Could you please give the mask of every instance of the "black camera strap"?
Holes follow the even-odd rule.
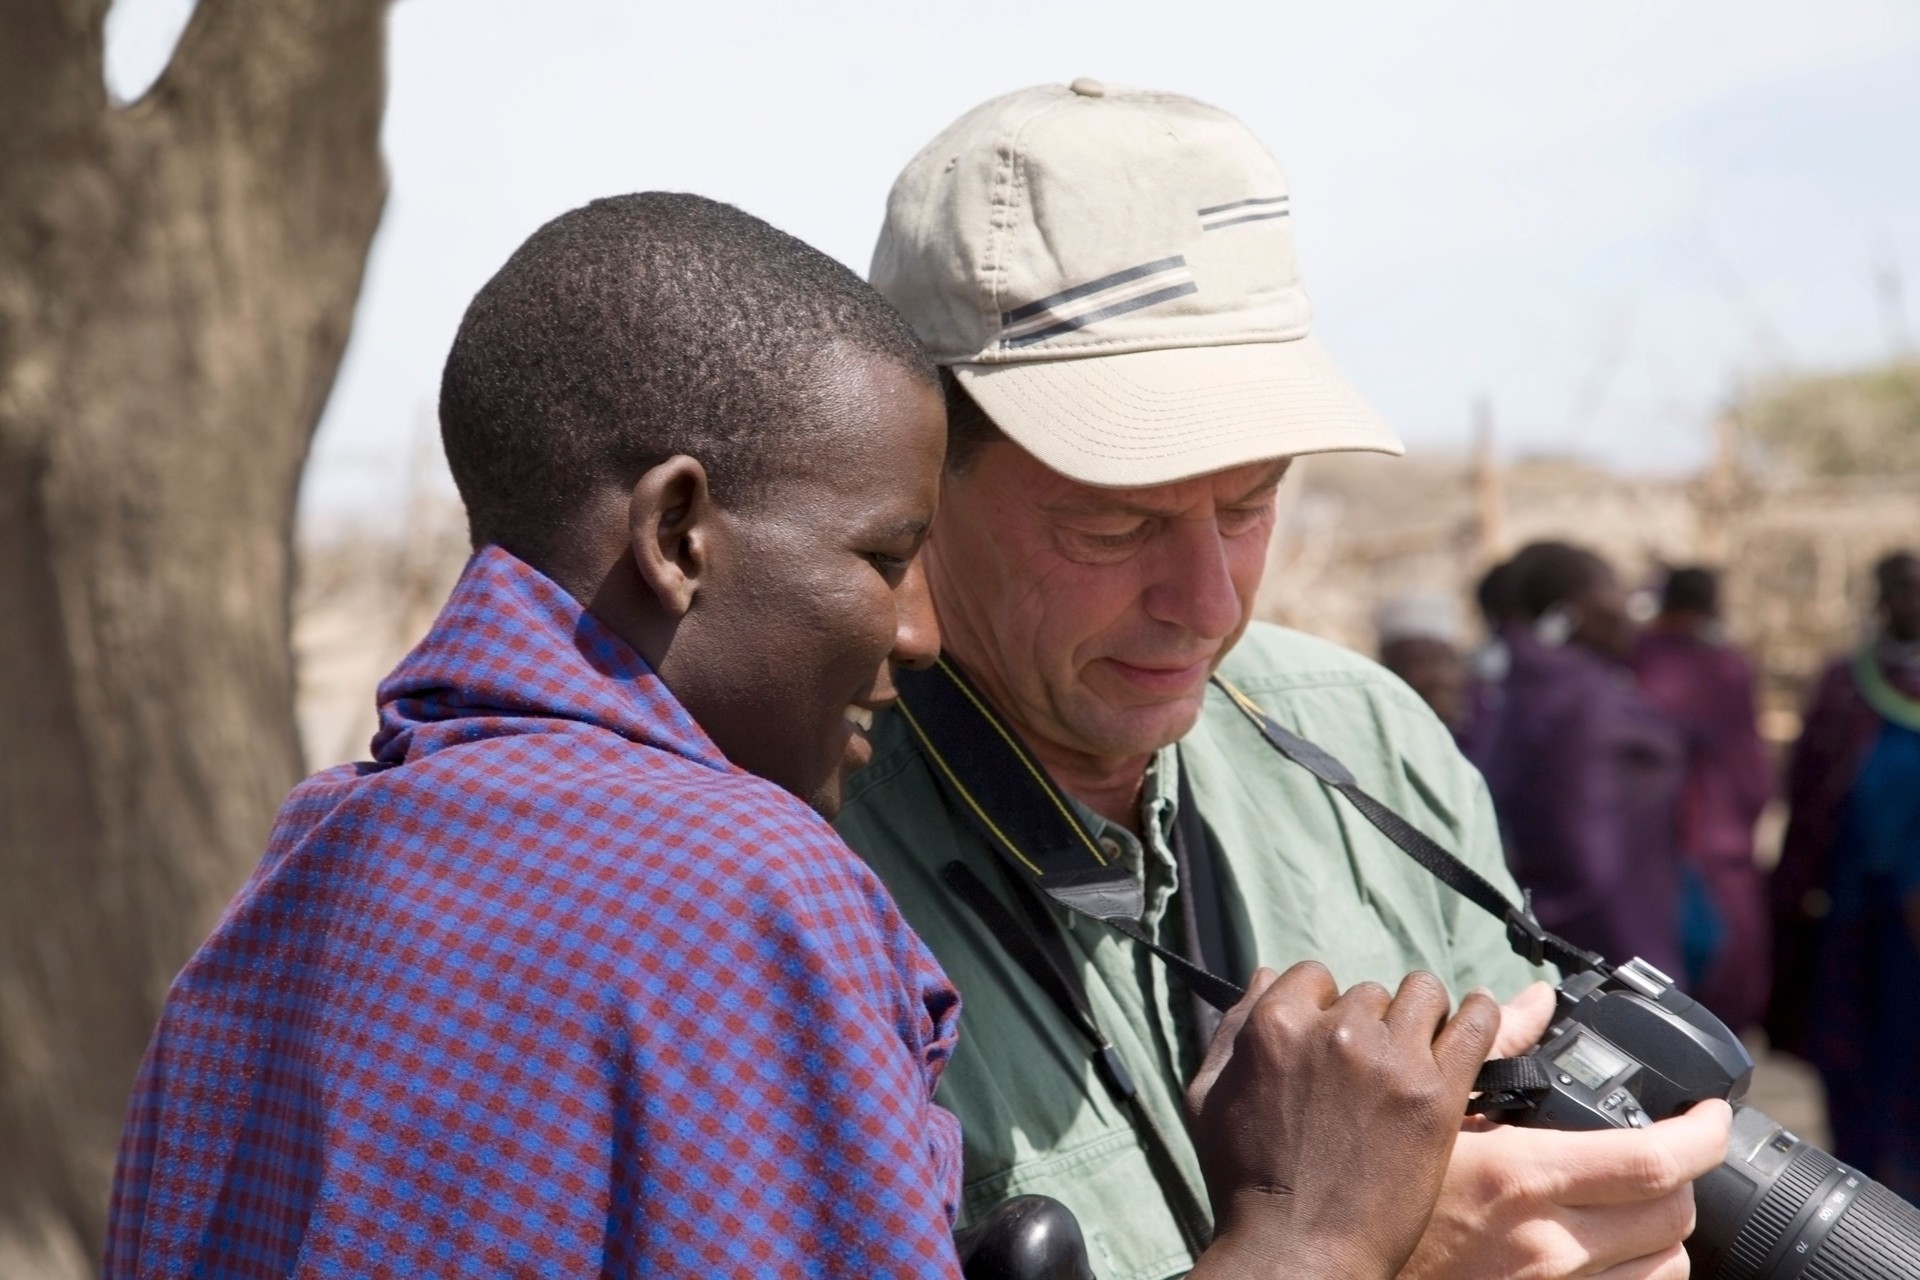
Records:
[[[1156,1180],[1167,1190],[1186,1245],[1196,1258],[1212,1238],[1207,1212],[1175,1161],[1170,1143],[1142,1097],[1121,1055],[1097,1023],[1082,978],[1043,911],[1035,917],[1033,895],[1015,886],[1015,894],[1031,918],[1021,921],[964,862],[949,861],[941,872],[946,884],[970,907],[1011,956],[1075,1026],[1091,1047],[1098,1074],[1111,1097],[1126,1113],[1140,1135]]]
[[[1108,925],[1158,956],[1200,999],[1225,1012],[1245,993],[1241,987],[1154,940],[1139,923],[1145,910],[1144,883],[1127,869],[1112,862],[1076,816],[1056,785],[985,699],[947,659],[941,657],[930,670],[897,672],[900,711],[955,805],[973,821],[1017,877],[1062,906]]]
[[[1198,1002],[1224,1012],[1242,995],[1242,988],[1154,941],[1138,922],[1144,910],[1144,885],[1123,867],[1112,864],[1045,772],[965,677],[943,657],[930,671],[897,671],[900,698],[897,707],[928,759],[950,805],[976,827],[996,851],[1023,920],[965,863],[954,860],[941,869],[944,881],[1089,1044],[1099,1078],[1138,1133],[1155,1178],[1164,1189],[1187,1247],[1197,1257],[1211,1239],[1210,1219],[1201,1199],[1177,1164],[1171,1144],[1143,1098],[1123,1058],[1098,1023],[1079,970],[1043,900],[1050,900],[1109,926],[1153,952],[1176,971]],[[1196,811],[1175,841],[1190,862],[1196,835],[1201,840]],[[1211,877],[1212,863],[1204,846],[1197,856]]]
[[[1494,1059],[1484,1063],[1477,1074],[1474,1087],[1478,1095],[1468,1100],[1468,1115],[1499,1115],[1504,1112],[1527,1110],[1552,1088],[1552,1072],[1542,1060],[1529,1054],[1514,1058]]]
[[[1188,958],[1207,972],[1231,974],[1246,972],[1248,967],[1238,961],[1226,921],[1226,898],[1221,885],[1215,845],[1192,793],[1189,769],[1179,767],[1176,806],[1171,841],[1179,890],[1177,895]],[[1203,1050],[1218,1028],[1222,1012],[1190,989],[1195,1044]]]
[[[1549,960],[1565,972],[1604,971],[1607,967],[1603,958],[1547,931],[1538,923],[1529,906],[1513,903],[1492,883],[1394,811],[1362,789],[1349,769],[1330,754],[1282,726],[1242,691],[1217,674],[1212,680],[1282,756],[1312,773],[1322,784],[1341,794],[1385,837],[1443,883],[1505,924],[1510,945],[1516,953],[1536,966]]]
[[[926,671],[899,671],[899,709],[954,807],[975,824],[1017,882],[1076,913],[1100,921],[1156,955],[1200,1000],[1224,1013],[1245,993],[1242,987],[1151,938],[1142,925],[1144,884],[1107,858],[1043,768],[964,675],[943,657]],[[1354,775],[1332,755],[1288,730],[1218,674],[1213,680],[1275,750],[1348,800],[1387,839],[1453,890],[1504,922],[1514,952],[1537,965],[1549,960],[1566,971],[1605,970],[1604,960],[1543,929],[1528,907],[1512,903],[1495,885],[1360,787]],[[1092,1044],[1103,1076],[1117,1097],[1128,1095],[1164,1159],[1165,1142],[1142,1107],[1113,1046],[1094,1021],[1076,970],[1067,957],[1049,957],[1040,941],[1050,921],[1039,920],[1040,934],[1018,922],[962,863],[946,867],[946,880]],[[1545,1086],[1530,1058],[1489,1061],[1477,1080],[1473,1111],[1497,1110]],[[1175,840],[1183,877],[1189,875],[1196,849],[1206,859],[1204,834],[1183,773]],[[1188,945],[1207,961],[1206,930],[1222,926],[1219,916],[1188,918]],[[1209,858],[1202,873],[1182,883],[1198,900],[1203,875],[1218,900]],[[1183,1177],[1171,1181],[1192,1196]]]

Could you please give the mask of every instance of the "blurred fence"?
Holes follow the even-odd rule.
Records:
[[[1455,458],[1332,455],[1302,459],[1281,490],[1280,522],[1257,612],[1368,653],[1373,650],[1372,612],[1383,599],[1408,590],[1456,592],[1470,618],[1472,585],[1492,560],[1533,539],[1553,537],[1579,541],[1609,557],[1630,584],[1654,584],[1662,565],[1704,562],[1724,569],[1723,592],[1731,637],[1754,655],[1763,674],[1763,727],[1776,743],[1793,739],[1805,690],[1827,656],[1854,643],[1871,605],[1873,560],[1894,546],[1920,546],[1920,477],[1902,474],[1846,479],[1754,480],[1720,471],[1683,479],[1636,478],[1568,461],[1534,460],[1503,466]],[[374,725],[372,689],[429,625],[468,553],[458,501],[439,486],[421,485],[396,531],[337,525],[309,533],[303,544],[296,607],[300,723],[310,768],[363,757]]]
[[[1373,649],[1372,610],[1385,597],[1413,589],[1456,591],[1469,618],[1473,583],[1494,560],[1535,539],[1560,538],[1588,545],[1613,561],[1629,585],[1656,585],[1662,566],[1702,562],[1723,569],[1723,600],[1731,638],[1753,654],[1762,673],[1763,728],[1776,743],[1793,739],[1806,689],[1828,656],[1857,642],[1872,603],[1871,565],[1895,546],[1920,547],[1920,476],[1900,474],[1843,479],[1757,479],[1719,470],[1684,479],[1635,478],[1567,461],[1535,460],[1497,468],[1483,461],[1336,455],[1303,459],[1283,490],[1283,519],[1258,607],[1261,614],[1365,651]]]

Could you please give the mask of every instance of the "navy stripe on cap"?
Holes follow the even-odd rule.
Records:
[[[1020,347],[1076,330],[1091,323],[1198,292],[1197,285],[1189,281],[1076,316],[1035,332],[1003,341],[1006,347]]]
[[[1038,314],[1062,303],[1072,301],[1142,277],[1185,265],[1184,257],[1179,254],[1156,261],[1121,270],[1095,280],[1028,303],[1002,314],[1002,325],[1010,325]]]

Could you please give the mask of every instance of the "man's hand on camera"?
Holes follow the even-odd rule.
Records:
[[[1691,1182],[1722,1162],[1732,1110],[1723,1102],[1708,1100],[1683,1115],[1637,1130],[1566,1132],[1476,1123],[1460,1134],[1433,1217],[1412,1259],[1401,1273],[1402,1280],[1541,1280],[1563,1277],[1598,1277],[1604,1280],[1679,1280],[1690,1273],[1681,1243],[1695,1222]]]
[[[1450,1019],[1446,988],[1432,974],[1411,973],[1393,996],[1377,984],[1361,983],[1341,996],[1326,968],[1308,961],[1277,978],[1267,969],[1256,973],[1245,998],[1227,1014],[1187,1095],[1190,1124],[1216,1215],[1217,1237],[1191,1273],[1197,1280],[1258,1275],[1368,1279],[1394,1276],[1419,1241],[1441,1183],[1474,1075],[1494,1042],[1501,1011],[1484,992],[1471,995]]]

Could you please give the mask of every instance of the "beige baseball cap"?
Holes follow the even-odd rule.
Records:
[[[1093,485],[1129,487],[1161,484],[1265,459],[1343,449],[1403,453],[1400,441],[1341,374],[1311,332],[1311,309],[1294,258],[1287,181],[1274,158],[1237,119],[1188,97],[1118,88],[1083,78],[1068,86],[1039,86],[994,99],[961,117],[911,161],[892,188],[870,280],[908,319],[924,343],[1007,435],[1060,474]]]

